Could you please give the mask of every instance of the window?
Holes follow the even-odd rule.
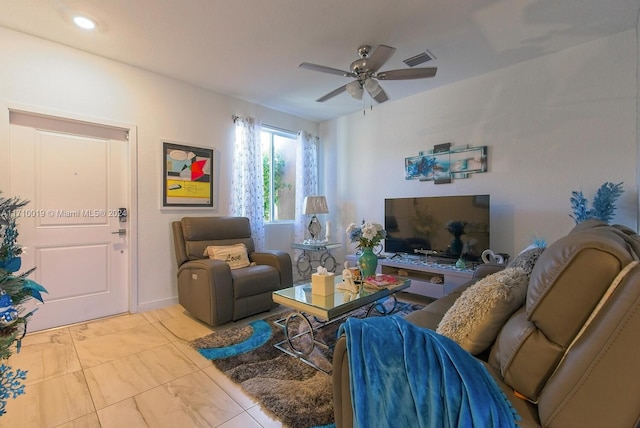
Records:
[[[264,126],[263,125],[261,135],[265,203],[264,208],[264,218],[266,222],[285,221],[291,221],[295,220],[296,156],[297,134]]]

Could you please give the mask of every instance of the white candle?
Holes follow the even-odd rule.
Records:
[[[326,221],[325,226],[325,238],[328,240],[330,236],[331,230],[331,223],[330,221]]]

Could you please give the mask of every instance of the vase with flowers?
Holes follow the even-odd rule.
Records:
[[[378,223],[371,222],[367,223],[363,222],[362,226],[351,222],[346,231],[351,243],[357,243],[356,247],[363,251],[358,260],[359,266],[363,279],[375,274],[378,262],[377,255],[373,253],[373,248],[379,244],[381,240],[385,238],[387,234],[382,225]]]

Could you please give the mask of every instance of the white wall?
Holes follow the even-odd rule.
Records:
[[[233,114],[255,116],[267,124],[295,131],[304,129],[317,135],[319,124],[215,93],[152,73],[6,29],[0,28],[0,104],[31,106],[60,114],[135,124],[137,128],[138,148],[137,154],[139,239],[138,254],[138,301],[141,310],[177,302],[176,271],[170,227],[170,222],[185,215],[228,215],[231,156],[234,128],[231,118]],[[216,148],[219,170],[218,211],[160,210],[161,168],[160,143],[161,139]],[[291,239],[277,231],[268,235],[285,250],[289,250]],[[6,152],[8,146],[6,133],[0,133],[0,152]],[[5,173],[0,173],[0,191],[7,188]]]
[[[638,42],[634,30],[398,101],[390,101],[369,111],[318,124],[205,90],[151,73],[12,31],[0,28],[0,103],[28,105],[41,109],[138,125],[138,212],[139,216],[138,301],[143,310],[176,301],[175,268],[169,223],[187,214],[209,214],[198,211],[161,211],[159,194],[161,174],[159,142],[164,139],[216,148],[220,167],[218,209],[213,215],[227,215],[233,129],[231,114],[252,115],[271,125],[293,130],[304,129],[321,136],[323,151],[319,160],[323,176],[319,189],[327,196],[331,213],[325,219],[332,220],[334,237],[345,242],[344,229],[349,222],[365,219],[382,221],[384,197],[488,193],[492,195],[492,248],[512,254],[528,244],[533,235],[552,241],[567,233],[573,225],[569,203],[570,191],[582,189],[590,199],[603,181],[624,182],[625,189],[615,221],[637,229],[638,207],[637,160],[638,86],[637,73]],[[489,172],[444,185],[404,180],[404,159],[443,142],[489,146]],[[285,251],[293,238],[288,227],[279,227],[267,232]],[[0,159],[7,146],[6,135],[0,132]],[[0,172],[0,190],[6,187],[6,176]],[[384,82],[391,97],[393,85],[402,82]],[[353,249],[345,243],[345,252]]]
[[[546,239],[550,243],[567,233],[574,226],[569,199],[573,190],[583,190],[590,201],[602,182],[625,182],[615,221],[637,230],[638,207],[637,152],[637,64],[638,48],[635,29],[401,100],[378,105],[364,115],[360,112],[321,124],[321,138],[327,144],[328,158],[325,166],[326,175],[337,177],[326,191],[343,210],[333,218],[342,230],[349,222],[360,222],[363,218],[383,223],[384,197],[472,194],[490,193],[492,208],[492,246],[494,250],[514,254],[529,244],[534,237]],[[488,146],[488,172],[440,185],[430,182],[408,181],[404,179],[404,159],[446,141],[456,146]],[[393,86],[402,82],[384,82],[391,98]],[[353,246],[345,244],[345,251],[351,252]],[[438,73],[447,73],[447,69],[439,68]]]

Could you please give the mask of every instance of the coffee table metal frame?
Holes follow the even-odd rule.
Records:
[[[274,347],[298,358],[317,369],[328,372],[304,357],[311,355],[316,345],[325,348],[332,346],[316,339],[315,332],[319,329],[341,320],[349,313],[356,309],[370,305],[366,313],[366,317],[370,316],[373,310],[385,315],[394,312],[397,306],[397,300],[395,293],[410,287],[410,279],[398,278],[399,284],[390,287],[377,290],[367,289],[360,284],[360,288],[357,293],[345,290],[335,290],[335,294],[328,296],[319,296],[311,294],[311,283],[304,284],[273,292],[273,301],[296,311],[275,323],[284,328],[285,340],[278,343]],[[302,323],[306,324],[307,330],[301,333],[293,334],[290,330],[291,322],[299,317]],[[306,335],[310,335],[309,348],[301,348],[295,344],[293,340]],[[382,305],[381,300],[390,296],[393,300],[393,307],[389,311]],[[342,283],[342,276],[335,276],[335,285]],[[314,317],[319,326],[315,327],[309,317]]]
[[[293,249],[302,250],[302,252],[296,260],[296,269],[301,278],[309,279],[311,276],[315,268],[321,266],[325,268],[330,272],[335,272],[337,264],[335,259],[330,252],[333,249],[339,248],[342,244],[338,243],[295,243],[291,245]]]

